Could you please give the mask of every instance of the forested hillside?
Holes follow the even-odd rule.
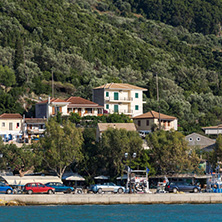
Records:
[[[157,110],[158,105],[156,99],[156,77],[158,73],[161,112],[179,117],[180,130],[186,133],[200,130],[200,126],[214,125],[222,122],[222,40],[220,33],[222,17],[222,0],[208,1],[193,0],[188,1],[125,0],[106,0],[102,1],[88,0],[1,0],[0,5],[0,80],[1,84],[0,97],[0,113],[9,112],[25,113],[32,106],[33,100],[51,94],[52,73],[55,81],[55,90],[56,96],[65,97],[72,95],[91,99],[91,91],[93,87],[109,82],[125,82],[147,88],[146,101],[144,112],[152,109]]]

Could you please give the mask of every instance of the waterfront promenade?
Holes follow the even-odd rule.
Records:
[[[166,194],[80,194],[82,195],[74,194],[57,194],[51,195],[43,194],[29,195],[25,194],[15,195],[0,195],[0,199],[8,202],[11,201],[16,201],[23,204],[28,205],[61,205],[65,204],[74,205],[99,204],[105,204],[103,205],[112,204],[178,204],[189,203],[193,204],[214,203],[222,203],[222,194],[218,193],[192,193],[174,194],[168,193]]]

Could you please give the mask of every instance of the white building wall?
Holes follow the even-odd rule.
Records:
[[[117,104],[119,107],[119,113],[123,113],[127,115],[132,115],[132,117],[143,114],[143,91],[141,90],[130,90],[126,91],[122,90],[110,90],[105,89],[104,92],[104,109],[108,111],[110,113],[114,113],[114,104]],[[114,93],[117,92],[118,92],[119,96],[119,100],[114,100]],[[106,108],[106,105],[109,104],[109,109]],[[108,94],[110,95],[106,96],[106,92],[110,93]],[[136,98],[136,93],[138,94],[138,98]],[[138,110],[136,110],[136,106],[138,106]]]

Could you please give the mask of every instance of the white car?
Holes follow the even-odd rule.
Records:
[[[104,192],[111,192],[118,193],[120,194],[125,192],[125,187],[119,186],[118,186],[115,184],[111,182],[107,183],[105,183],[102,185],[97,184],[92,187],[92,191],[95,193],[99,193],[100,194]]]

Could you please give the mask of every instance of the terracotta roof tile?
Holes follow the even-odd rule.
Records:
[[[55,102],[60,102],[64,103],[68,101],[66,101],[58,98],[52,98],[51,100],[50,98],[50,103]],[[43,104],[48,102],[48,99],[37,103],[38,104]]]
[[[147,91],[147,89],[143,88],[133,85],[125,83],[107,83],[107,84],[94,88],[95,89],[103,89],[101,88],[108,89],[117,89],[121,90],[125,89],[127,90],[136,89],[140,90]]]
[[[21,115],[17,113],[13,114],[9,113],[5,113],[1,115],[0,114],[0,119],[22,119],[22,116]]]
[[[98,104],[86,99],[79,97],[71,97],[65,100],[68,102],[70,102],[70,105],[69,103],[68,108],[79,108],[83,107],[87,108],[91,108],[95,107],[100,108],[104,108],[103,106],[99,106]]]
[[[150,111],[150,112],[145,113],[141,115],[133,117],[133,119],[159,119],[159,113],[154,111]],[[173,120],[178,118],[171,116],[170,116],[160,113],[160,119],[167,120]]]

